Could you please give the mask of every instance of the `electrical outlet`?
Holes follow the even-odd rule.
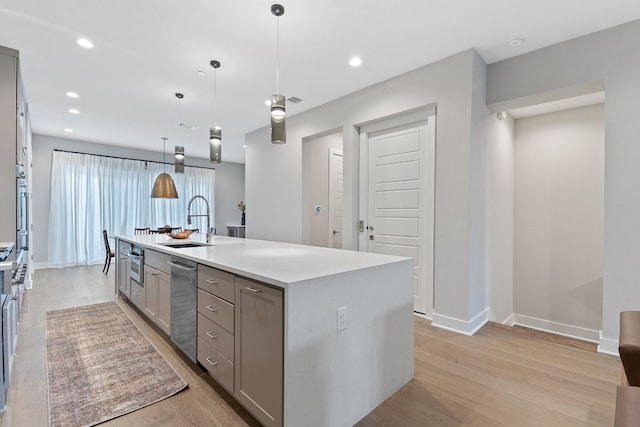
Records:
[[[344,306],[337,309],[337,330],[338,332],[343,330],[347,328],[347,308],[348,307]]]

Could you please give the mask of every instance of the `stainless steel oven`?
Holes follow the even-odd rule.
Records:
[[[129,254],[129,277],[137,282],[143,286],[144,280],[144,249],[137,247],[133,247]]]

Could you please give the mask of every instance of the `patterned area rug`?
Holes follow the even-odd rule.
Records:
[[[139,409],[174,395],[185,388],[187,384],[127,316],[115,302],[105,303],[46,312],[46,352],[48,381],[49,423],[52,427],[92,426]]]

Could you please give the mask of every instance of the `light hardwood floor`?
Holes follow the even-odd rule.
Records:
[[[615,389],[620,380],[621,366],[618,358],[596,353],[592,346],[522,329],[489,324],[472,337],[465,336],[431,327],[428,320],[415,318],[415,378],[360,422],[359,427],[389,426],[613,426]],[[47,394],[44,340],[44,317],[46,311],[113,300],[117,302],[189,384],[189,388],[175,396],[135,412],[103,424],[107,426],[254,426],[256,422],[194,364],[180,356],[178,351],[124,301],[113,296],[114,267],[105,278],[99,266],[51,270],[36,270],[33,289],[27,292],[20,317],[18,347],[13,374],[12,386],[8,394],[7,412],[0,416],[0,427],[19,426],[47,426]]]

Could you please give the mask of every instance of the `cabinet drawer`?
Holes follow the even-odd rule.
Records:
[[[234,275],[214,268],[199,264],[198,267],[198,287],[203,289],[210,293],[228,301],[232,303],[234,302]]]
[[[144,263],[147,265],[171,275],[171,266],[166,262],[171,260],[171,256],[166,254],[155,251],[150,250],[146,249],[144,256]]]
[[[203,340],[202,338],[198,337],[197,358],[198,362],[208,371],[209,375],[231,393],[233,394],[234,390],[234,364],[228,360]]]
[[[206,317],[202,314],[198,314],[198,336],[227,358],[230,360],[234,360],[234,335],[229,332]]]
[[[226,301],[200,289],[198,289],[198,312],[202,314],[211,320],[224,328],[234,334],[234,305]]]

